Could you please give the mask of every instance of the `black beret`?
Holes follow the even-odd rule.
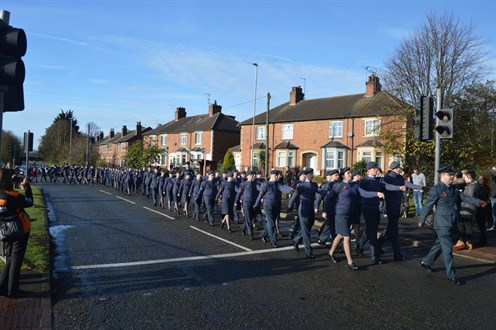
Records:
[[[346,172],[351,170],[350,167],[345,167],[341,169],[340,174],[340,175],[344,175]]]
[[[233,172],[227,172],[227,177],[233,177]]]
[[[310,174],[312,174],[314,172],[313,168],[305,168],[303,171],[303,172],[305,175]]]
[[[271,174],[279,175],[280,173],[280,171],[275,169],[274,169],[270,171],[270,175]]]
[[[209,170],[207,173],[207,175],[211,175],[216,173],[212,170]]]
[[[366,169],[368,170],[374,168],[378,168],[378,166],[376,162],[370,161],[366,164]]]
[[[351,173],[352,177],[356,176],[357,175],[361,175],[361,171],[356,170]]]
[[[397,168],[400,167],[400,163],[397,161],[392,161],[390,164],[389,169],[391,169],[392,170]]]
[[[443,167],[438,170],[438,173],[447,173],[454,174],[455,172],[451,165],[448,165]]]
[[[328,171],[324,174],[327,176],[329,176],[339,173],[339,171],[337,169],[333,169],[333,170]]]

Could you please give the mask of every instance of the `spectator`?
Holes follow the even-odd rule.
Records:
[[[491,208],[490,203],[488,203],[488,207],[482,208],[478,208],[476,216],[476,220],[479,227],[480,233],[480,237],[479,241],[476,245],[479,247],[483,247],[487,245],[487,233],[486,226],[489,221],[491,217]],[[479,198],[489,202],[491,193],[491,188],[489,184],[489,178],[486,176],[479,176]]]
[[[418,167],[414,167],[413,172],[411,176],[412,182],[413,184],[420,185],[424,187],[427,186],[426,182],[426,178],[424,174],[420,171]],[[422,208],[423,195],[423,191],[421,190],[414,189],[413,192],[413,197],[415,205],[416,212],[416,216],[418,217]]]
[[[491,190],[491,194],[492,218],[492,226],[487,230],[490,231],[496,231],[496,166],[494,166],[493,168],[492,166],[491,181],[492,186]]]

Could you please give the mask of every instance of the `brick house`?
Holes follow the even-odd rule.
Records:
[[[222,107],[215,102],[209,106],[209,113],[207,114],[192,116],[187,116],[185,107],[177,107],[174,120],[164,124],[144,134],[145,145],[155,145],[163,150],[160,160],[156,165],[170,169],[176,167],[180,167],[187,161],[191,162],[192,167],[203,172],[209,169],[215,169],[218,163],[223,161],[224,156],[228,149],[239,144],[240,133],[239,122],[235,120],[235,117],[226,115],[221,112]]]
[[[136,141],[143,139],[143,134],[151,130],[151,127],[143,128],[140,122],[138,122],[135,130],[128,131],[126,124],[122,127],[121,132],[115,133],[114,129],[110,129],[108,137],[104,137],[102,132],[98,135],[95,144],[97,146],[100,157],[100,159],[104,160],[109,167],[124,167],[126,163],[127,150],[130,145]]]
[[[322,175],[327,170],[352,165],[361,160],[377,162],[381,168],[385,168],[394,157],[383,152],[384,143],[379,139],[380,131],[387,128],[404,131],[407,123],[396,115],[400,110],[408,106],[390,94],[382,92],[378,76],[373,75],[368,78],[365,93],[309,100],[305,100],[301,87],[293,87],[290,93],[289,102],[279,105],[269,111],[269,124],[266,126],[266,112],[255,116],[254,136],[252,141],[253,117],[241,122],[241,137],[240,144],[242,168],[259,167],[258,153],[266,148],[267,143],[269,148],[268,167],[282,169],[286,167],[310,167]]]

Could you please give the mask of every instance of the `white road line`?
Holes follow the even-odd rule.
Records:
[[[282,251],[292,250],[294,246],[285,246],[287,247],[276,248],[272,248],[268,249],[242,252],[221,254],[215,255],[198,256],[175,258],[143,261],[119,263],[103,264],[86,265],[72,266],[71,269],[76,270],[109,268],[126,267],[157,264],[172,263],[186,261],[191,261],[227,258],[260,254],[281,252]],[[316,243],[311,246],[317,245]]]
[[[119,196],[114,196],[117,198],[132,204],[136,204],[137,203],[132,201]]]
[[[99,191],[108,195],[112,195],[112,194],[108,192],[103,190],[99,190]]]
[[[172,220],[175,220],[175,218],[160,212],[144,206],[142,207],[148,210],[163,216],[168,218]]]
[[[202,230],[196,227],[192,226],[189,227],[202,233],[215,238],[224,242],[230,244],[246,251],[253,251],[253,250],[237,244],[225,239]]]

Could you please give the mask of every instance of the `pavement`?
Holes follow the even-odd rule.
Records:
[[[0,329],[52,329],[52,320],[50,278],[49,273],[37,273],[29,271],[23,271],[21,274],[21,282],[20,287],[22,291],[18,298],[9,298],[0,296]],[[410,246],[431,248],[434,238],[432,229],[428,227],[421,231],[417,228],[417,224],[415,218],[401,218],[399,226],[399,234],[402,247]],[[488,235],[488,246],[476,248],[472,250],[468,250],[453,252],[456,256],[474,259],[483,262],[492,263],[496,263],[496,233],[491,231]],[[293,214],[287,214],[283,212],[281,215],[282,221],[287,220],[292,222]],[[381,228],[383,228],[387,222],[387,217],[381,221]],[[478,237],[478,232],[474,232],[476,241]],[[319,227],[319,222],[316,222],[315,229]],[[282,228],[286,229],[289,225],[287,224]]]

